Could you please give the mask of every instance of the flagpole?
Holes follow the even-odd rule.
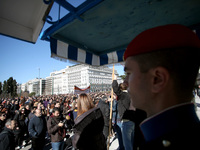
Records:
[[[107,143],[107,150],[109,150],[110,142],[110,135],[112,127],[112,112],[113,98],[113,87],[111,90],[111,95],[110,108],[110,112],[109,125],[109,131]],[[114,63],[113,66],[112,79],[113,82],[115,74],[114,69],[115,71],[114,67]]]

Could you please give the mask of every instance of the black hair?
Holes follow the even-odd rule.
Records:
[[[56,107],[54,107],[52,111],[52,113],[55,113],[56,111],[60,112],[60,109]]]

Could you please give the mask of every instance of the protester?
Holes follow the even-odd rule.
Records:
[[[32,138],[32,149],[35,150],[43,150],[43,148],[45,144],[45,139],[47,128],[46,121],[44,117],[43,117],[40,109],[36,109],[35,112],[35,116],[30,120],[28,128],[29,133]]]
[[[5,108],[10,111],[11,105],[9,100],[7,100],[4,106],[4,108]]]
[[[44,107],[47,108],[47,105],[50,104],[48,98],[45,98],[45,101],[43,103]]]
[[[25,103],[24,118],[25,116],[25,132],[24,130],[25,135],[24,133],[25,137],[24,136],[25,140],[25,145],[27,145],[30,140],[30,138],[28,130],[28,125],[30,120],[29,117],[28,117],[31,112],[29,102],[30,104],[30,100],[29,98],[27,103]]]
[[[10,111],[9,109],[10,113],[10,117],[12,120],[15,114],[15,109],[14,111],[15,106],[14,108],[15,104],[15,100],[12,100],[10,104],[11,106],[10,107]]]
[[[71,133],[71,131],[74,125],[74,120],[72,119],[71,118],[69,115],[66,115],[64,121],[63,120],[64,124],[64,125],[67,131],[67,133]]]
[[[73,101],[72,108],[73,112],[72,110],[73,116],[71,117],[74,121],[76,119],[77,115],[77,110],[78,112],[77,107],[77,102],[75,101]]]
[[[54,101],[55,107],[60,109],[58,110],[61,112],[62,112],[61,107],[61,105],[59,101]]]
[[[191,102],[194,93],[192,93],[198,72],[199,68],[200,45],[200,41],[193,31],[182,25],[165,25],[146,30],[133,39],[128,46],[124,54],[125,63],[125,67],[124,69],[127,75],[125,81],[128,86],[128,90],[131,97],[133,106],[147,112],[147,119],[140,124],[140,128],[144,136],[145,142],[139,149],[149,149],[160,150],[168,149],[172,150],[179,149],[198,149],[199,145],[199,141],[198,137],[200,134],[200,122],[196,114],[194,106]]]
[[[119,145],[118,150],[124,150],[123,140],[122,138],[121,125],[122,127],[121,123],[122,124],[119,116],[118,109],[118,100],[117,102],[116,97],[117,96],[113,95],[113,99],[112,112],[112,118],[113,128],[114,132],[116,132]]]
[[[15,129],[15,122],[14,122],[10,119],[8,119],[5,124],[5,128],[4,129],[0,134],[0,149],[3,150],[15,150],[15,138],[13,132],[14,127]]]
[[[15,120],[13,120],[13,121],[15,125],[14,130],[13,128],[13,132],[15,137],[15,145],[16,149],[20,149],[25,147],[23,146],[22,145],[22,139],[23,135],[20,133],[22,133],[17,121]]]
[[[24,135],[26,130],[28,130],[26,125],[25,122],[25,110],[24,106],[21,106],[18,112],[17,110],[16,113],[13,119],[17,121],[17,124],[20,130],[19,131],[20,133],[18,146],[22,147],[23,145],[24,147],[25,143],[23,143],[24,138],[25,140]]]
[[[99,108],[94,107],[91,97],[84,93],[83,93],[81,94],[80,94],[77,102],[78,114],[77,118],[75,120],[74,131],[74,135],[72,139],[73,147],[80,150],[106,150],[106,142],[105,138],[103,134],[104,121],[103,116]]]
[[[14,111],[15,113],[18,109],[19,111],[19,103],[17,99],[14,104],[14,109],[13,107]]]
[[[118,102],[118,108],[119,114],[122,124],[121,128],[122,132],[123,145],[124,145],[125,150],[131,150],[133,149],[134,139],[135,126],[135,122],[130,119],[132,114],[130,110],[130,97],[127,91],[127,85],[124,83],[122,83],[118,85],[118,83],[115,75],[115,79],[113,80],[112,87],[114,92],[117,96]]]
[[[103,115],[104,120],[104,124],[103,133],[105,137],[106,140],[106,142],[109,135],[109,123],[110,113],[110,109],[108,101],[108,98],[105,96],[103,96],[100,100],[98,104],[98,106],[100,109]]]
[[[47,127],[50,138],[51,136],[51,141],[52,149],[55,150],[63,150],[64,148],[64,140],[66,133],[66,129],[64,128],[64,124],[61,119],[60,112],[59,108],[55,107],[53,110],[53,116],[49,118],[49,120],[47,122]]]
[[[29,123],[31,119],[35,116],[35,112],[36,108],[35,107],[31,107],[30,109],[30,113],[29,113],[28,117]]]
[[[6,119],[6,114],[2,112],[0,112],[0,131],[1,133],[5,125]]]

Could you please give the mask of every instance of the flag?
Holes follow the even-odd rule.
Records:
[[[74,86],[74,94],[88,93],[90,92],[90,86],[86,87],[88,88],[82,89],[76,86]]]

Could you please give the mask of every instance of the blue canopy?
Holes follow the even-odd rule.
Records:
[[[181,24],[189,27],[194,30],[198,30],[200,26],[200,0],[166,0],[168,1],[160,0],[140,0],[136,1],[132,0],[87,0],[78,6],[76,7],[64,0],[53,0],[70,12],[63,17],[42,33],[41,39],[49,41],[51,46],[51,56],[55,58],[72,60],[78,62],[97,66],[116,63],[123,61],[123,54],[129,42],[138,34],[147,29],[158,26],[168,24]]]

